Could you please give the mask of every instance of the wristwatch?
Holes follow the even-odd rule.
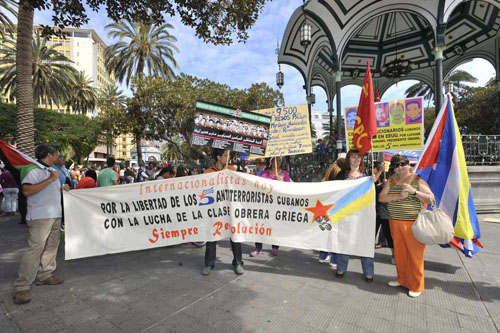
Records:
[[[415,190],[414,194],[412,195],[416,196],[419,192],[418,190]]]

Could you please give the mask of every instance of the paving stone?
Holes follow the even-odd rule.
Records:
[[[156,249],[67,261],[63,260],[64,250],[60,247],[57,275],[65,277],[65,283],[58,286],[32,287],[32,302],[24,305],[15,305],[12,300],[12,289],[26,241],[26,229],[16,224],[8,225],[0,219],[0,313],[0,332],[43,332],[47,331],[104,332],[287,332],[441,332],[445,331],[500,332],[500,246],[488,247],[500,237],[500,226],[490,227],[487,233],[483,233],[486,250],[469,260],[455,250],[429,246],[426,250],[426,289],[422,296],[416,299],[409,298],[405,288],[389,288],[386,283],[396,276],[395,266],[390,264],[390,250],[385,248],[375,251],[375,283],[369,284],[364,281],[359,258],[353,258],[344,279],[337,279],[329,265],[318,264],[316,252],[282,247],[278,257],[272,257],[267,253],[256,258],[249,258],[248,254],[253,248],[253,244],[243,244],[246,273],[242,276],[235,276],[231,264],[232,256],[228,241],[221,242],[218,248],[218,260],[216,268],[209,276],[201,276],[204,251],[187,244]]]

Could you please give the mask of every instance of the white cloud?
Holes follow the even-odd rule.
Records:
[[[281,41],[289,19],[296,8],[302,5],[302,0],[268,2],[256,23],[249,32],[249,39],[244,43],[236,42],[229,46],[206,44],[195,36],[194,29],[184,26],[178,17],[167,17],[167,21],[173,24],[175,29],[170,32],[178,39],[177,45],[181,52],[175,56],[181,68],[176,73],[184,72],[201,78],[205,78],[228,85],[235,88],[246,88],[256,82],[265,82],[272,87],[276,88],[275,77],[278,68],[275,50],[277,41]],[[281,90],[284,95],[286,104],[290,105],[306,103],[303,79],[297,70],[290,66],[282,65],[282,70],[285,75],[285,84]],[[484,85],[495,73],[494,68],[485,60],[477,59],[457,67],[476,76],[479,80],[476,85]],[[90,21],[85,27],[94,29],[105,42],[111,43],[104,28],[110,22],[103,7],[98,13],[94,12],[87,7],[87,11]],[[342,89],[342,113],[345,107],[357,105],[359,100],[360,88],[356,86],[347,86]],[[383,96],[383,100],[395,100],[404,98],[404,92],[414,81],[403,81],[391,87]],[[326,95],[320,87],[315,87],[316,104],[312,107],[316,110],[327,111]],[[36,11],[35,16],[35,23],[51,24],[51,11]],[[336,101],[333,105],[336,111]]]

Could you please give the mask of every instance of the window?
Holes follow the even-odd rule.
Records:
[[[126,142],[127,139],[125,137],[121,139],[123,140],[121,141]]]
[[[89,38],[89,33],[85,32],[81,32],[75,31],[74,33],[74,37],[87,38]]]
[[[122,148],[125,149],[126,149],[127,146],[126,145],[122,145]]]

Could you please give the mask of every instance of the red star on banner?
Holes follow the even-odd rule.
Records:
[[[330,221],[331,221],[329,216],[327,212],[334,206],[335,206],[335,203],[324,205],[319,201],[321,200],[317,200],[316,205],[317,206],[304,208],[306,210],[312,213],[313,213],[312,223],[314,223],[318,217],[324,217]]]

